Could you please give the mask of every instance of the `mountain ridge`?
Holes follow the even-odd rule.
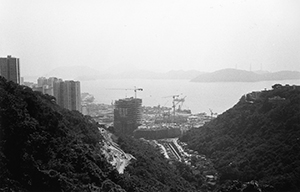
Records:
[[[259,72],[257,73],[250,71],[227,68],[210,73],[202,74],[195,78],[190,81],[193,82],[253,82],[264,81],[281,80],[300,79],[300,72],[296,71],[290,71],[268,72]]]
[[[117,73],[107,72],[100,71],[86,66],[64,66],[62,67],[58,67],[43,75],[49,77],[53,76],[65,79],[87,80],[108,79],[186,79],[190,80],[190,79],[198,76],[199,75],[205,73],[195,70],[171,70],[167,72],[156,72],[145,70],[135,70]]]

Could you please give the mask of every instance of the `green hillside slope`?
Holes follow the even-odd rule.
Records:
[[[243,96],[235,106],[201,128],[189,131],[181,140],[187,142],[189,147],[212,158],[218,171],[220,172],[220,181],[231,180],[237,179],[243,181],[257,180],[261,183],[267,183],[272,185],[279,191],[298,189],[300,188],[300,93],[300,87],[274,85],[272,90],[260,92],[254,92]]]
[[[128,191],[132,192],[139,191],[187,191],[197,191],[198,185],[201,186],[201,180],[193,186],[177,171],[175,166],[169,164],[159,152],[158,150],[145,142],[128,137],[119,138],[120,146],[127,152],[132,154],[136,159],[125,170],[125,174],[120,174],[109,164],[101,153],[103,138],[98,129],[98,125],[88,116],[84,116],[76,111],[71,111],[63,109],[56,105],[54,97],[42,94],[38,92],[34,92],[28,87],[18,85],[12,82],[8,82],[0,76],[0,191],[88,191],[115,192]]]

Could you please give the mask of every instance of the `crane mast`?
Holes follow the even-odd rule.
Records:
[[[135,85],[133,89],[131,88],[112,88],[107,90],[127,90],[125,91],[129,90],[133,90],[134,91],[134,95],[136,99],[137,97],[137,91],[143,91],[143,88],[137,88]]]
[[[133,89],[135,93],[135,98],[137,98],[137,91],[143,91],[143,88],[138,88],[134,87],[134,89]]]
[[[182,98],[179,98],[180,95],[170,95],[172,96],[167,96],[163,98],[171,97],[173,98],[172,102],[173,116],[172,114],[173,118],[172,116],[172,122],[175,122],[176,110],[176,105],[180,103],[183,103],[185,100],[186,96]]]

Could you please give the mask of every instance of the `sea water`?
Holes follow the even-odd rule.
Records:
[[[283,85],[289,84],[290,85],[300,85],[300,80],[285,80],[273,81],[251,82],[227,82],[209,83],[191,82],[188,80],[160,80],[138,79],[103,79],[105,80],[81,81],[81,92],[87,92],[94,95],[97,103],[112,104],[116,100],[124,98],[135,97],[134,87],[144,89],[136,92],[137,97],[142,99],[143,103],[143,106],[159,106],[171,107],[172,105],[173,95],[179,95],[179,99],[185,97],[185,101],[182,106],[182,109],[190,109],[194,113],[205,112],[210,114],[210,109],[215,113],[221,114],[222,113],[236,104],[243,95],[255,91],[259,91],[271,89],[272,85],[279,83]]]

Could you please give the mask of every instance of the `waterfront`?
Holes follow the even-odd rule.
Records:
[[[134,86],[143,88],[143,91],[138,91],[137,96],[143,99],[143,106],[155,106],[159,105],[164,106],[171,107],[172,103],[172,97],[163,98],[163,97],[179,94],[182,96],[187,96],[182,108],[189,109],[194,113],[205,112],[210,115],[209,109],[212,109],[214,113],[222,113],[237,103],[244,94],[254,91],[258,91],[266,89],[271,89],[271,86],[277,83],[285,85],[286,83],[291,85],[295,84],[300,85],[300,80],[286,80],[274,81],[252,82],[201,83],[189,82],[189,80],[159,80],[137,79],[104,79],[106,80],[81,81],[81,92],[87,92],[95,96],[97,102],[99,103],[110,104],[116,100],[127,97],[134,97],[134,90],[124,90],[129,88],[133,89]]]

